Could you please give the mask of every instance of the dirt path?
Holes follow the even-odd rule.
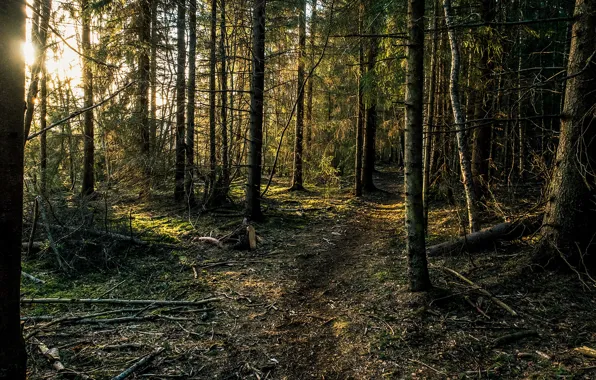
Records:
[[[373,263],[379,260],[378,249],[395,236],[396,224],[401,212],[400,179],[397,174],[384,174],[378,184],[383,191],[365,197],[342,218],[317,224],[311,224],[294,239],[294,246],[288,254],[293,256],[284,267],[280,277],[289,280],[289,285],[278,299],[268,301],[275,303],[274,308],[264,315],[259,324],[266,330],[260,333],[272,338],[261,343],[269,346],[269,353],[273,358],[272,363],[279,362],[272,374],[274,378],[366,378],[370,376],[370,351],[366,335],[372,327],[369,309],[371,286],[369,282]]]

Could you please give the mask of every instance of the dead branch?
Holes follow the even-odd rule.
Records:
[[[536,330],[524,330],[526,331],[521,331],[505,335],[498,338],[493,341],[493,344],[495,347],[509,343],[528,337],[532,337],[540,335]]]
[[[197,240],[202,242],[214,245],[220,248],[224,248],[223,243],[218,239],[211,237],[201,237],[197,238]]]
[[[34,237],[36,232],[38,219],[39,217],[39,207],[37,197],[34,201],[33,216],[33,218],[31,230],[27,246],[27,256],[31,255],[32,248],[34,247]]]
[[[45,281],[42,280],[27,273],[23,271],[21,271],[22,278],[23,277],[24,277],[38,284],[45,284]]]
[[[166,349],[160,347],[155,350],[149,354],[143,357],[134,364],[118,375],[112,378],[112,380],[123,380],[125,379],[140,369],[154,359],[158,355]]]
[[[591,357],[592,358],[596,358],[596,350],[586,346],[581,346],[583,347],[578,347],[573,350],[577,352],[578,352],[585,356]]]
[[[464,251],[471,252],[484,248],[498,241],[508,241],[515,240],[534,233],[539,229],[541,219],[538,215],[534,217],[528,218],[515,222],[509,222],[501,223],[491,227],[467,235],[454,240],[435,245],[427,248],[427,252],[428,256],[436,256],[453,252],[460,252]]]
[[[78,299],[56,298],[21,299],[21,304],[70,304],[74,303],[87,304],[115,304],[134,305],[175,306],[196,306],[203,305],[207,303],[214,302],[221,300],[220,296],[201,300],[193,301],[162,300],[144,300],[122,299]]]
[[[60,371],[64,371],[65,369],[64,365],[61,363],[60,359],[59,350],[56,348],[49,348],[42,342],[36,338],[33,338],[33,343],[36,344],[39,350],[44,357],[46,357],[55,370]]]
[[[438,268],[451,274],[457,277],[471,286],[476,290],[486,296],[490,298],[492,302],[493,302],[505,310],[513,316],[519,315],[510,307],[502,301],[493,296],[492,294],[467,278],[454,270],[446,267],[439,266]]]
[[[62,257],[59,252],[52,235],[49,222],[48,221],[42,201],[43,201],[40,196],[36,196],[36,202],[38,206],[46,229],[48,240],[53,251],[54,251],[59,268],[63,270],[65,269],[65,263]]]

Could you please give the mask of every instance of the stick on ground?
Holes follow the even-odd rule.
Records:
[[[54,304],[58,303],[65,304],[71,303],[92,304],[114,304],[137,305],[149,305],[164,306],[168,305],[173,306],[196,306],[203,305],[207,303],[214,302],[221,300],[219,297],[215,297],[194,301],[161,300],[146,300],[124,299],[78,299],[56,298],[21,299],[21,304]]]
[[[164,348],[160,347],[149,354],[145,356],[139,360],[134,364],[118,375],[111,380],[124,380],[152,360],[164,350]]]

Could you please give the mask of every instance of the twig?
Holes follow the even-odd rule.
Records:
[[[493,302],[508,312],[513,316],[519,315],[510,307],[502,301],[493,296],[491,293],[484,289],[467,278],[454,270],[446,267],[439,266],[439,268],[447,272],[452,274],[470,285],[474,288],[479,292],[485,295],[490,298],[492,302]]]
[[[55,370],[60,371],[64,371],[65,369],[64,365],[61,363],[58,349],[54,348],[50,349],[44,343],[40,341],[36,338],[34,338],[33,343],[37,345],[42,355],[46,357]]]
[[[409,359],[410,361],[424,366],[430,369],[436,373],[446,376],[448,374],[435,368],[419,360],[415,359]]]
[[[220,301],[221,297],[214,297],[201,300],[193,301],[162,300],[147,300],[125,299],[78,299],[56,298],[21,299],[21,304],[52,304],[59,303],[66,304],[70,303],[95,304],[124,304],[137,305],[176,306],[197,306],[212,302]]]
[[[60,268],[64,270],[64,265],[66,264],[62,258],[59,252],[52,235],[50,227],[45,210],[43,206],[41,197],[37,195],[36,199],[43,221],[45,225],[49,243],[56,256],[57,261]]]
[[[118,375],[112,378],[112,380],[124,380],[142,367],[148,363],[152,360],[163,351],[166,349],[159,347],[151,353],[145,356],[139,360],[134,364]]]
[[[525,331],[521,331],[505,335],[498,338],[493,341],[493,345],[495,346],[499,346],[505,344],[522,339],[527,337],[531,337],[538,336],[538,332],[535,330],[527,330]]]
[[[35,232],[36,234],[37,223],[39,215],[39,209],[37,197],[34,201],[33,214],[33,218],[31,230],[28,242],[27,250],[27,254],[28,258],[31,254],[31,251],[33,247]]]

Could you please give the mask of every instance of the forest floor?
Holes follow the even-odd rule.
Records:
[[[111,245],[110,250],[97,248],[98,242],[85,242],[89,250],[106,257],[103,263],[65,274],[51,269],[52,254],[48,249],[46,260],[27,260],[24,270],[46,281],[41,286],[24,279],[24,297],[106,298],[190,300],[216,297],[220,300],[198,307],[55,304],[23,306],[25,335],[33,335],[28,340],[30,378],[112,378],[160,346],[166,349],[130,378],[199,379],[298,379],[539,378],[596,378],[596,360],[574,349],[583,346],[596,348],[595,290],[579,281],[577,276],[528,271],[532,239],[469,255],[430,258],[430,274],[435,288],[431,292],[415,294],[407,291],[407,263],[404,251],[402,173],[383,167],[375,180],[381,191],[354,200],[347,190],[316,189],[298,193],[276,187],[268,197],[266,221],[254,226],[261,240],[255,251],[239,251],[207,245],[196,238],[203,236],[221,237],[235,228],[242,217],[236,212],[214,213],[194,221],[170,203],[123,201],[112,212],[130,215],[136,229],[150,229],[154,237],[182,247]],[[429,243],[444,241],[458,235],[458,213],[445,203],[430,210]],[[510,306],[518,315],[511,315],[473,287],[444,270],[444,266],[456,270]],[[61,363],[67,368],[60,376],[39,350],[39,343],[59,350]],[[76,320],[63,317],[90,315],[110,309],[114,314]],[[114,318],[132,316],[128,323]]]

